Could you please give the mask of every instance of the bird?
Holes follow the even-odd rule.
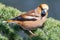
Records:
[[[48,14],[49,6],[46,4],[40,4],[39,6],[34,9],[27,12],[16,17],[9,20],[3,21],[5,22],[12,23],[16,23],[22,27],[20,28],[24,28],[23,29],[28,31],[30,34],[34,36],[35,34],[30,30],[34,30],[42,26],[45,22],[47,18]]]

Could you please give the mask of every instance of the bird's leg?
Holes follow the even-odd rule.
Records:
[[[36,34],[35,34],[30,30],[28,30],[30,34],[30,36],[36,36]]]

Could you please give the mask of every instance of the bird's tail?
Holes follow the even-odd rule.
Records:
[[[3,23],[13,23],[22,24],[22,21],[10,20],[6,20],[8,21],[3,21]]]

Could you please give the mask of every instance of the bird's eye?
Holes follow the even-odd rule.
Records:
[[[42,10],[44,10],[43,7]]]

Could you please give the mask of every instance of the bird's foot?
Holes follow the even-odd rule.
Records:
[[[30,36],[30,37],[37,36],[37,35],[33,33],[33,32],[29,30]]]
[[[38,36],[37,35],[37,34],[31,34],[30,37]]]

